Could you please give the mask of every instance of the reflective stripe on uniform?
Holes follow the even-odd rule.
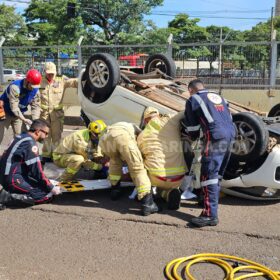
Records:
[[[150,192],[150,187],[148,186],[138,186],[137,188],[136,186],[137,192],[138,194]]]
[[[121,179],[121,175],[115,175],[109,174],[109,180],[115,181],[119,181]]]
[[[190,126],[186,127],[189,132],[199,131],[197,130],[199,130],[201,126],[199,125],[195,126]]]
[[[97,170],[97,171],[102,169],[103,165],[102,167],[102,164],[100,164],[93,162],[92,167],[93,170]]]
[[[148,168],[148,172],[151,174],[159,176],[163,176],[167,175],[171,176],[172,175],[179,175],[183,173],[185,173],[186,169],[184,166],[180,166],[180,167],[169,168],[163,169],[158,169]]]
[[[56,153],[54,153],[52,154],[53,160],[59,160],[61,157],[61,155]]]
[[[76,174],[77,173],[79,169],[76,169],[67,167],[66,170],[67,173],[72,174]]]
[[[35,157],[35,158],[25,161],[25,164],[28,165],[34,164],[35,162],[40,161],[40,157]]]
[[[49,106],[42,104],[41,103],[41,108],[45,110],[46,110],[50,107]]]
[[[203,181],[201,182],[201,186],[204,187],[209,185],[218,184],[219,179],[218,181],[218,179],[208,179],[210,180]]]
[[[165,177],[156,176],[156,178],[162,181],[167,182],[176,182],[182,179],[185,175],[178,175],[180,176]]]
[[[206,105],[202,99],[198,94],[195,94],[191,97],[193,98],[198,102],[206,119],[207,119],[208,123],[210,123],[214,122],[214,121]]]
[[[11,161],[14,154],[17,149],[22,142],[28,141],[32,142],[32,138],[31,137],[27,137],[17,142],[14,147],[13,147],[7,160],[5,171],[5,175],[8,175],[10,171],[11,167]]]
[[[54,106],[54,110],[59,110],[63,109],[63,105],[61,103],[60,105]]]

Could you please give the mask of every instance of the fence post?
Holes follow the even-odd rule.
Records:
[[[81,35],[78,41],[77,47],[78,61],[78,75],[79,75],[82,69],[82,55],[81,44],[84,37],[82,36]]]
[[[173,45],[172,47],[173,41],[173,34],[171,33],[168,38],[167,41],[167,55],[171,57],[172,57]]]
[[[2,46],[5,40],[6,39],[2,36],[1,35],[0,44],[0,84],[3,84],[4,82],[4,72],[3,74],[4,66],[3,59]]]
[[[270,88],[274,88],[276,84],[276,78],[277,54],[277,49],[276,34],[276,30],[274,30],[273,33],[271,43],[271,56],[270,73]]]
[[[60,49],[58,44],[57,46],[57,74],[60,75],[61,75],[61,68],[60,53]]]

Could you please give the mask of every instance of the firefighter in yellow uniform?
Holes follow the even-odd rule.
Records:
[[[122,173],[122,169],[124,162],[127,164],[129,172],[137,190],[138,198],[142,204],[142,214],[146,216],[159,211],[158,208],[153,199],[151,191],[151,184],[144,166],[142,157],[137,145],[136,136],[141,131],[138,127],[130,123],[124,122],[119,122],[107,127],[102,120],[98,120],[92,123],[91,129],[99,140],[99,145],[103,153],[110,158],[109,173],[109,179],[112,186],[111,197],[114,201],[119,198],[121,194],[120,183]]]
[[[57,72],[55,63],[50,62],[46,62],[45,67],[45,76],[42,82],[41,87],[41,118],[47,121],[50,125],[50,133],[43,146],[42,151],[43,161],[51,161],[51,156],[54,149],[58,144],[61,138],[62,132],[63,132],[64,116],[63,104],[61,102],[63,95],[64,89],[72,87],[77,89],[78,83],[77,79],[69,79],[65,76],[61,77],[56,77]]]
[[[59,179],[61,181],[71,181],[82,166],[88,169],[95,170],[97,171],[103,169],[102,160],[104,157],[99,147],[95,137],[92,137],[93,134],[91,130],[89,124],[89,128],[77,131],[65,137],[56,148],[53,153],[53,160],[55,164],[59,167],[66,168],[66,169]]]
[[[180,199],[181,195],[179,188],[181,185],[187,168],[184,157],[183,149],[183,145],[181,141],[180,125],[180,121],[184,116],[183,112],[173,116],[169,115],[160,115],[158,109],[149,106],[144,112],[144,120],[146,124],[144,129],[137,138],[137,144],[143,156],[144,164],[151,182],[152,186],[155,186],[161,195],[168,203],[168,208],[171,210],[177,210],[180,205]]]

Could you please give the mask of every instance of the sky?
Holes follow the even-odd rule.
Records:
[[[236,30],[249,30],[259,22],[266,21],[271,15],[271,9],[275,4],[275,0],[164,0],[163,6],[158,7],[152,10],[152,15],[144,17],[147,19],[152,19],[158,27],[167,27],[169,21],[173,19],[176,14],[181,13],[186,13],[192,17],[190,18],[196,17],[201,19],[198,25],[203,26],[215,25],[220,26],[227,26]],[[24,7],[26,7],[29,0],[20,0],[4,1],[0,0],[0,2],[18,7],[17,12],[23,12]]]
[[[262,21],[265,21],[271,17],[271,8],[275,6],[275,0],[164,0],[163,6],[155,8],[152,12],[152,15],[145,18],[151,19],[160,27],[167,27],[169,21],[173,19],[175,14],[182,13],[187,13],[187,14],[201,19],[198,25],[203,26],[215,25],[220,26],[227,26],[236,30],[250,30],[253,26]],[[167,14],[171,14],[173,16],[168,16]]]

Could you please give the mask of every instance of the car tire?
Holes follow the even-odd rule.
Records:
[[[176,66],[174,60],[169,56],[162,54],[155,54],[150,56],[149,56],[145,64],[144,71],[144,73],[148,73],[156,70],[157,69],[158,69],[167,75],[173,78],[175,78],[176,74]]]
[[[112,55],[105,53],[97,53],[90,57],[88,61],[86,66],[85,77],[90,87],[94,93],[94,97],[92,101],[95,103],[101,103],[107,100],[110,96],[118,84],[120,80],[120,69],[116,59]]]
[[[235,140],[231,156],[231,162],[251,162],[263,155],[266,151],[268,145],[269,139],[269,133],[260,117],[251,113],[244,112],[233,115],[233,121],[235,125],[237,130],[237,134]]]
[[[278,105],[273,106],[269,112],[268,115],[268,117],[273,117],[280,116],[280,104],[276,104]]]

